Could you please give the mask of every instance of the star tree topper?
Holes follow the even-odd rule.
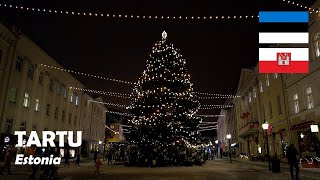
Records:
[[[163,31],[162,36],[163,40],[166,40],[167,36],[167,35],[166,31]]]

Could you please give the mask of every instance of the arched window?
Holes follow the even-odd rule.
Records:
[[[314,57],[317,57],[315,58],[320,57],[320,33],[317,33],[314,38],[315,55],[317,55]]]

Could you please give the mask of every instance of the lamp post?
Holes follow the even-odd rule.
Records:
[[[216,154],[218,160],[218,140],[215,140],[216,148]]]
[[[316,155],[319,156],[320,156],[318,140],[317,138],[318,138],[317,134],[319,131],[319,127],[316,123],[316,125],[310,125],[311,132],[313,136],[316,147]]]
[[[267,122],[263,123],[262,126],[263,130],[265,130],[266,138],[267,153],[267,154],[269,169],[270,171],[271,169],[271,167],[269,155],[269,151],[268,136],[268,132],[267,131],[269,126]]]
[[[229,145],[229,151],[230,163],[232,163],[231,150],[231,134],[229,133],[226,138],[228,139]]]

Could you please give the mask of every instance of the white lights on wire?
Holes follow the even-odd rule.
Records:
[[[63,71],[70,73],[77,74],[77,75],[81,75],[89,77],[101,79],[111,81],[117,82],[119,83],[132,84],[131,82],[119,80],[117,79],[108,78],[96,75],[85,73],[77,71],[70,70],[62,68],[57,67],[44,64],[40,64],[40,66],[42,66],[53,69]]]
[[[160,20],[158,21],[168,20],[173,21],[171,20],[178,21],[214,21],[221,20],[242,19],[255,19],[259,17],[256,15],[241,15],[235,16],[237,15],[231,16],[196,16],[198,17],[190,16],[174,16],[152,15],[144,15],[122,14],[115,14],[92,12],[80,12],[72,11],[60,10],[56,10],[44,8],[38,8],[19,6],[15,6],[10,4],[6,4],[0,3],[0,7],[10,8],[14,8],[19,10],[33,12],[40,12],[48,14],[60,14],[70,16],[79,16],[98,17],[102,17],[116,19],[136,19],[147,20],[145,19],[152,20]]]

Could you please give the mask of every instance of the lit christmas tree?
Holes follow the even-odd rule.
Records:
[[[164,30],[162,34],[162,40],[156,43],[149,58],[146,63],[146,68],[133,89],[131,96],[132,105],[129,108],[135,117],[132,120],[133,128],[127,138],[131,143],[136,145],[142,154],[150,156],[153,159],[163,159],[170,150],[186,151],[201,143],[198,129],[201,118],[195,116],[199,108],[200,104],[193,90],[190,80],[190,76],[187,71],[186,65],[186,61],[177,49],[172,44],[167,41],[167,34]]]

